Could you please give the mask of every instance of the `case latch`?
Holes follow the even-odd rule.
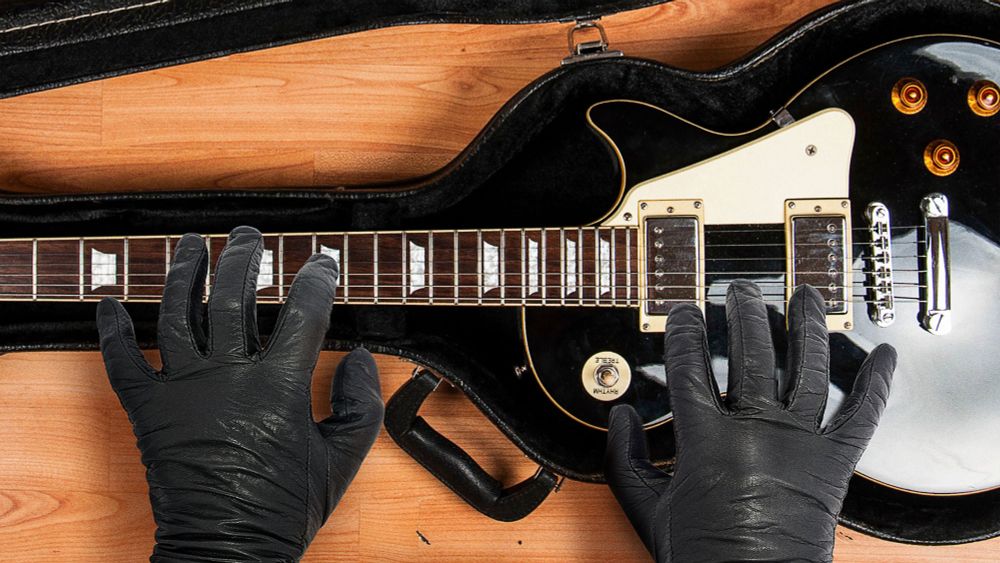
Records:
[[[624,52],[617,50],[610,50],[606,33],[602,25],[596,19],[578,20],[568,31],[568,44],[570,55],[562,60],[561,64],[565,65],[588,60],[622,57]],[[577,42],[576,37],[577,32],[586,29],[596,29],[599,34],[599,39]]]

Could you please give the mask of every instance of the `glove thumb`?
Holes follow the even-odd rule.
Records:
[[[605,459],[605,475],[610,488],[641,539],[651,554],[656,555],[656,526],[655,519],[660,499],[667,493],[671,477],[656,467],[650,462],[647,444],[639,416],[631,405],[617,405],[611,412]]]
[[[332,384],[331,395],[332,414],[317,425],[326,442],[330,465],[328,497],[328,506],[332,507],[337,504],[355,475],[378,435],[383,419],[384,408],[377,369],[374,358],[367,350],[360,348],[348,354],[339,365]]]

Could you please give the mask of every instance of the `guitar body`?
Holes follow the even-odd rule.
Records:
[[[850,388],[859,363],[874,344],[890,341],[900,351],[901,363],[883,425],[851,486],[841,521],[884,538],[925,543],[956,543],[1000,534],[1000,491],[991,490],[997,453],[997,371],[986,356],[997,346],[998,177],[997,139],[1000,117],[974,116],[966,100],[969,87],[981,78],[999,82],[1000,10],[989,0],[924,0],[917,2],[845,2],[810,17],[734,65],[711,72],[689,72],[638,59],[600,59],[564,66],[535,81],[507,104],[464,152],[439,173],[403,185],[299,191],[114,194],[0,199],[0,238],[163,235],[186,232],[221,233],[245,223],[267,232],[375,231],[568,227],[605,224],[617,218],[637,185],[656,192],[657,199],[671,199],[671,175],[783,134],[769,114],[783,108],[799,123],[831,111],[854,124],[840,192],[827,197],[850,199],[853,229],[865,228],[865,205],[878,200],[891,210],[893,226],[916,226],[892,232],[895,249],[902,252],[924,234],[920,200],[932,192],[946,193],[950,202],[953,329],[947,336],[931,335],[919,326],[917,258],[898,258],[896,323],[884,329],[869,322],[865,303],[853,303],[854,327],[831,335],[834,357],[831,405]],[[606,414],[612,404],[581,395],[581,365],[594,355],[612,351],[633,367],[633,385],[619,400],[634,403],[646,422],[654,460],[666,466],[674,455],[669,402],[662,365],[662,332],[642,332],[638,308],[625,307],[450,307],[381,305],[336,305],[329,334],[329,349],[348,349],[362,344],[371,350],[406,357],[433,370],[462,391],[520,449],[546,469],[576,480],[602,482]],[[715,376],[725,382],[726,339],[721,302],[727,280],[742,276],[760,282],[776,305],[770,311],[780,365],[783,353],[784,232],[779,220],[705,225],[706,259],[754,266],[706,269],[706,303]],[[0,351],[95,348],[94,303],[0,302]],[[921,156],[927,144],[940,138],[954,142],[962,157],[957,171],[944,178],[928,173]],[[927,85],[928,103],[921,112],[907,116],[894,108],[889,96],[895,82],[910,75]],[[155,347],[156,304],[129,303],[141,343]],[[731,183],[732,193],[784,197],[765,182]],[[272,327],[278,308],[265,305],[259,312],[262,333]],[[867,233],[855,229],[851,256],[864,256]],[[956,485],[950,467],[966,464],[976,476]],[[855,296],[863,294],[864,275],[852,276]],[[727,206],[706,200],[706,215]],[[961,495],[912,494],[927,488]],[[955,462],[953,451],[971,451],[971,457]],[[818,143],[820,160],[829,153]]]
[[[900,361],[886,414],[858,469],[861,474],[901,489],[926,494],[964,494],[1000,487],[1000,371],[984,351],[1000,348],[1000,305],[995,298],[1000,293],[1000,161],[994,154],[1000,140],[1000,116],[984,117],[969,110],[966,91],[978,80],[1000,81],[1000,50],[997,45],[969,38],[912,38],[880,46],[822,74],[784,107],[792,116],[804,117],[834,106],[853,116],[857,132],[850,166],[850,195],[853,205],[855,267],[863,270],[871,242],[863,231],[865,206],[873,201],[885,204],[892,214],[897,321],[884,329],[869,321],[864,302],[854,311],[854,330],[832,333],[833,362],[828,413],[833,413],[850,389],[861,362],[876,344],[887,341],[898,350]],[[582,424],[604,428],[611,408],[623,401],[633,404],[649,428],[664,423],[670,417],[662,360],[662,334],[640,334],[638,311],[531,309],[524,310],[525,343],[541,386],[559,407]],[[609,139],[622,159],[624,189],[711,158],[777,131],[773,123],[748,133],[715,133],[659,108],[638,102],[613,101],[593,106],[588,114],[596,130]],[[760,283],[767,297],[783,279],[784,252],[781,225],[743,225],[741,230],[707,228],[708,294],[722,296],[729,281],[742,277]],[[954,329],[948,335],[934,335],[920,327],[920,255],[927,253],[918,234],[923,221],[919,201],[932,191],[947,194],[951,208],[951,253]],[[593,353],[611,351],[624,357],[633,371],[633,385],[622,399],[608,402],[595,400],[580,383],[581,371]],[[726,388],[727,342],[724,305],[721,298],[706,305],[712,361],[721,389]],[[895,82],[904,77],[920,77],[932,100],[920,113],[909,115],[896,110],[890,96]],[[923,159],[925,146],[938,139],[950,139],[961,151],[960,168],[943,178],[930,173]],[[785,322],[782,302],[770,306],[779,369],[783,369]],[[769,189],[769,185],[732,185],[732,205],[745,193]],[[781,162],[759,162],[760,167],[781,167]],[[655,197],[670,200],[669,186]]]

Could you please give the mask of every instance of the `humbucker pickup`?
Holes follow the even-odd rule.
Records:
[[[640,306],[640,327],[643,332],[663,332],[670,309],[678,303],[693,302],[704,308],[704,234],[703,203],[699,200],[677,200],[669,201],[657,200],[640,202],[639,286]]]
[[[849,199],[815,199],[811,200],[787,200],[785,206],[786,255],[786,299],[790,299],[792,292],[801,285],[808,284],[816,288],[826,301],[828,329],[841,331],[852,329],[851,240],[851,211]]]

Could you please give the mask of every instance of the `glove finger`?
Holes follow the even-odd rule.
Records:
[[[273,335],[268,345],[267,357],[274,355],[277,361],[302,368],[298,372],[311,376],[312,368],[316,362],[329,325],[332,306],[339,275],[337,262],[331,257],[321,254],[314,254],[297,274],[290,288],[287,301],[283,307]]]
[[[157,378],[155,370],[148,364],[137,345],[132,321],[125,309],[117,300],[106,296],[97,306],[97,324],[100,337],[100,347],[111,385],[124,404],[124,399],[135,391],[141,389],[153,379]]]
[[[605,475],[612,492],[650,553],[656,553],[656,528],[655,517],[660,500],[667,492],[671,477],[650,463],[646,439],[639,416],[631,406],[623,404],[614,407],[611,412],[605,457]]]
[[[321,433],[326,441],[330,458],[330,484],[328,500],[331,507],[337,503],[352,480],[379,433],[383,418],[384,410],[377,368],[373,357],[367,350],[360,348],[349,353],[337,368],[331,391],[331,402],[332,414],[318,424]]]
[[[204,350],[206,340],[202,323],[203,317],[202,297],[204,290],[208,260],[204,241],[200,235],[187,234],[177,243],[172,263],[166,278],[158,322],[158,340],[164,373],[169,373]]]
[[[708,409],[715,411],[722,411],[718,387],[712,374],[709,359],[705,320],[700,309],[692,304],[680,304],[672,308],[668,317],[664,340],[666,374],[671,398],[671,406],[676,420],[695,420],[696,413]]]
[[[818,430],[828,395],[829,379],[829,345],[826,321],[826,308],[822,295],[815,289],[807,285],[796,289],[790,300],[788,308],[788,320],[789,330],[787,360],[787,367],[789,378],[789,388],[785,401],[787,409],[813,424],[813,428]]]
[[[256,285],[263,248],[261,233],[254,228],[244,226],[233,229],[219,259],[208,305],[211,335],[210,340],[212,354],[238,356],[252,355],[259,350],[256,321]]]
[[[774,369],[774,355],[767,310],[760,291],[756,285],[746,280],[735,280],[728,288],[726,305],[729,342],[729,366],[727,402],[731,409],[755,405],[771,405],[777,402],[777,382]]]
[[[888,399],[893,372],[896,365],[897,357],[895,349],[886,343],[876,347],[865,360],[854,383],[852,392],[844,402],[837,416],[830,424],[827,432],[837,434],[842,438],[857,443],[862,447],[866,446],[874,432]]]

